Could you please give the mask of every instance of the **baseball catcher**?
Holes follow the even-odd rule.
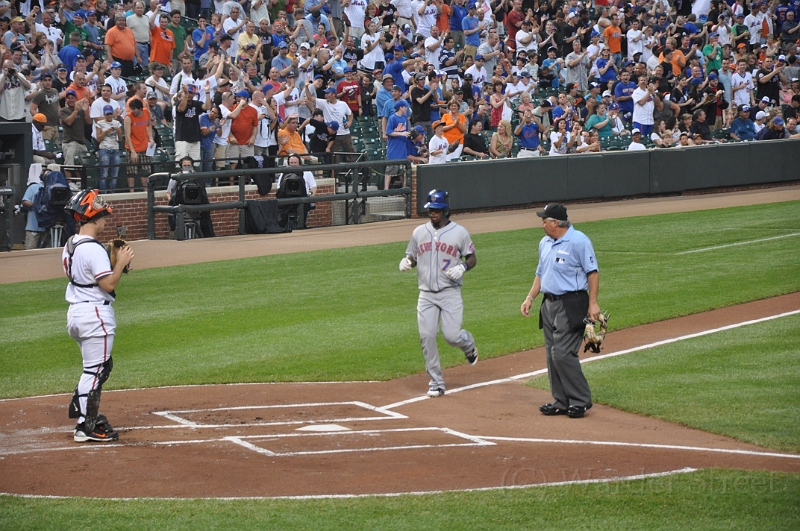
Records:
[[[600,353],[602,343],[607,331],[609,314],[607,311],[600,314],[598,321],[593,321],[588,317],[584,319],[585,327],[584,335],[585,341],[584,353],[590,350],[594,353]]]
[[[62,253],[62,265],[69,282],[66,289],[66,300],[70,305],[67,317],[67,331],[79,346],[83,361],[83,370],[69,406],[69,417],[77,420],[74,435],[75,442],[110,442],[118,439],[118,434],[99,410],[103,384],[108,380],[113,368],[112,351],[116,327],[115,313],[113,307],[116,296],[115,289],[133,257],[132,249],[121,240],[119,244],[111,241],[108,249],[96,238],[102,233],[113,210],[100,199],[98,190],[81,190],[72,197],[65,209],[80,225],[79,233],[69,238]]]

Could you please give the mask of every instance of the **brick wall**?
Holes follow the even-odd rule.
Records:
[[[145,192],[108,195],[103,198],[113,207],[114,215],[111,220],[114,227],[123,228],[125,237],[130,240],[147,239],[147,200]],[[238,233],[238,209],[212,211],[211,216],[216,236],[234,235]],[[316,203],[317,208],[309,213],[308,222],[309,228],[333,225],[333,210],[331,201]],[[209,203],[215,203],[238,201],[238,187],[207,188]],[[164,213],[156,213],[155,220],[156,239],[167,239],[169,235],[168,215]],[[318,179],[317,195],[329,195],[334,193],[334,184],[332,179]],[[275,187],[266,198],[259,195],[255,185],[247,185],[245,200],[275,199]],[[155,194],[155,205],[167,205],[166,192],[160,191]]]

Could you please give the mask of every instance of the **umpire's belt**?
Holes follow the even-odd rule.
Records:
[[[579,294],[584,293],[583,291],[570,291],[572,292],[567,292],[561,295],[556,295],[547,293],[543,293],[544,300],[553,301],[559,300],[570,297],[575,296]]]

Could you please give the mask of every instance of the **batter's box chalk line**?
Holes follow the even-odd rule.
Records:
[[[233,443],[266,456],[285,457],[347,453],[363,453],[367,452],[408,450],[432,448],[495,446],[497,444],[479,437],[447,428],[435,427],[417,427],[376,430],[357,430],[342,432],[296,433],[286,434],[240,436],[229,436],[216,438],[176,441],[161,441],[153,444],[171,446],[175,445],[212,443],[224,441]],[[436,432],[446,434],[461,439],[467,442],[443,443],[420,443],[401,445],[375,446],[355,448],[333,448],[321,450],[279,451],[273,451],[253,443],[260,441],[272,442],[284,439],[299,438],[302,443],[302,438],[321,438],[340,439],[344,436],[362,435],[371,436],[404,433],[424,433]]]
[[[217,428],[263,426],[296,425],[319,423],[329,423],[402,419],[408,419],[405,415],[359,401],[344,401],[342,402],[330,402],[243,406],[182,410],[176,410],[153,412],[153,414],[170,420],[184,427],[191,428]],[[226,412],[250,410],[271,410],[297,408],[310,408],[341,407],[344,406],[353,406],[380,414],[380,416],[350,417],[323,417],[312,419],[271,421],[248,423],[226,423],[216,424],[196,422],[184,417],[186,415],[214,412]],[[158,426],[134,426],[126,429],[162,429],[167,428],[174,429],[175,425],[160,425]]]

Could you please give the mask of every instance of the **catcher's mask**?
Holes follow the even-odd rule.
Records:
[[[597,321],[593,321],[588,317],[584,318],[585,327],[584,336],[585,342],[584,353],[590,350],[594,353],[600,353],[602,343],[606,334],[608,326],[609,312],[601,312],[600,317]]]
[[[63,210],[72,215],[75,220],[81,223],[85,223],[113,214],[113,209],[102,201],[99,197],[99,191],[96,189],[85,189],[75,194],[70,200]]]
[[[443,216],[449,217],[450,213],[449,208],[449,195],[447,191],[434,189],[429,192],[428,197],[428,201],[424,206],[424,208],[431,209],[443,209]]]

